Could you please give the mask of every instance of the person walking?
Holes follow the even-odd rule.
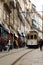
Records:
[[[18,39],[16,37],[15,43],[16,41],[16,48],[20,47],[19,46],[18,43]]]
[[[6,50],[10,51],[10,48],[11,44],[9,39],[8,45],[8,49]]]
[[[39,42],[40,50],[42,51],[43,44],[43,40],[41,39]]]

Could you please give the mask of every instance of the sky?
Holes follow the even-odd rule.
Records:
[[[29,0],[36,6],[36,10],[42,15],[42,10],[43,6],[42,8],[43,4],[43,0]]]

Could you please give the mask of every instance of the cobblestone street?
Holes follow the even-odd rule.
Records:
[[[13,65],[43,65],[43,51],[41,51],[38,49],[35,50],[29,53],[25,56],[19,61],[15,64]]]
[[[22,48],[18,48],[20,49],[14,49],[8,52],[4,52],[0,53],[0,65],[12,65],[12,63],[16,61],[16,60],[26,53],[32,50],[33,49]]]

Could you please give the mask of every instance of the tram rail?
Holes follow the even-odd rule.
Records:
[[[5,52],[5,54],[1,56],[0,55],[0,59],[9,55],[22,51],[27,50],[27,48],[24,48],[19,50],[17,49],[16,48],[17,51],[14,50],[13,52],[9,53],[11,51]],[[2,51],[1,53],[3,53]]]
[[[15,64],[22,59],[25,55],[35,50],[33,49],[27,52],[21,56],[15,61],[11,64],[13,65],[17,65]]]

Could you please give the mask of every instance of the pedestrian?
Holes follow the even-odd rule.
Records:
[[[43,44],[43,40],[41,39],[39,42],[40,50],[42,51]]]
[[[21,47],[21,38],[22,37],[18,36],[18,45],[20,49]]]
[[[16,48],[20,47],[19,46],[18,43],[18,39],[16,37],[15,43],[16,41]]]
[[[9,39],[8,45],[8,49],[6,50],[10,51],[10,49],[11,43]]]

